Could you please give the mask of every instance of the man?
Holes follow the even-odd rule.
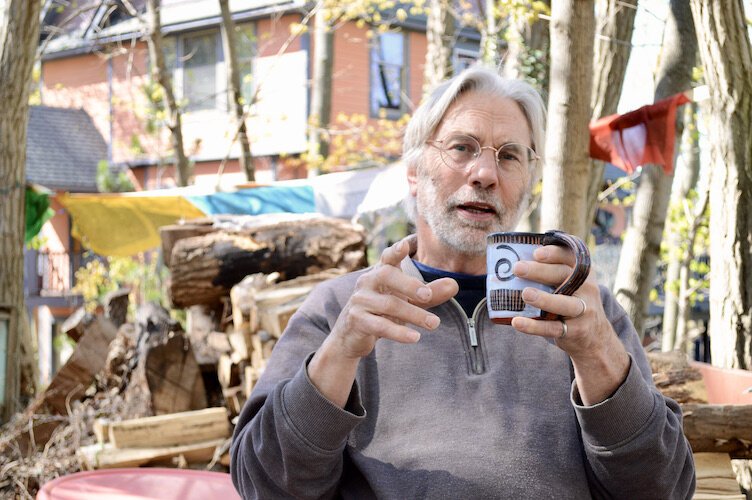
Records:
[[[553,295],[530,288],[522,292],[525,302],[562,316],[563,322],[515,318],[510,327],[490,323],[485,305],[485,240],[489,232],[513,229],[529,199],[543,147],[545,111],[538,93],[522,82],[504,80],[490,70],[473,67],[438,87],[416,112],[405,133],[404,155],[417,234],[386,249],[376,266],[325,283],[312,293],[290,322],[237,424],[232,450],[232,476],[237,489],[245,498],[573,498],[690,498],[695,482],[691,452],[683,435],[679,405],[657,393],[636,332],[610,294],[590,278],[573,297]],[[539,282],[557,286],[569,275],[575,257],[560,247],[540,247],[533,261],[516,263],[515,274]]]

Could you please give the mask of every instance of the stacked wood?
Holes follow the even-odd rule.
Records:
[[[723,453],[695,453],[694,456],[697,484],[695,493],[693,497],[694,500],[744,500],[748,498],[741,492],[728,455]]]
[[[671,398],[681,404],[688,403],[707,403],[707,392],[704,385],[701,372],[690,365],[686,354],[678,351],[670,352],[651,352],[647,353],[653,375],[653,380],[657,388],[666,396]]]
[[[170,317],[166,310],[155,304],[147,304],[140,308],[137,314],[137,326],[140,334],[136,351],[137,362],[125,389],[126,401],[136,399],[145,403],[149,415],[157,415],[205,408],[207,404],[203,380],[200,368],[195,358],[189,341],[179,324]]]
[[[114,422],[99,422],[98,443],[80,448],[79,455],[88,469],[140,466],[168,461],[180,457],[186,463],[211,461],[217,449],[222,447],[230,436],[230,427],[225,408],[208,408],[203,410],[186,412]]]
[[[125,323],[126,323],[129,303],[129,297],[131,290],[128,288],[120,288],[105,295],[103,299],[104,311],[106,317],[111,320],[116,327],[119,327]]]
[[[53,417],[68,415],[71,403],[82,399],[95,380],[95,375],[103,368],[110,344],[116,335],[116,329],[110,321],[102,317],[94,317],[83,328],[83,332],[72,354],[47,387],[26,409],[16,422],[15,428],[5,433],[0,442],[0,452],[8,446],[17,446],[24,455],[35,445],[44,445],[49,439],[52,433],[60,424],[61,420]]]
[[[84,333],[86,325],[90,323],[94,320],[94,316],[86,311],[84,307],[80,307],[70,316],[64,321],[61,327],[61,332],[73,340],[77,342]]]
[[[171,271],[170,298],[176,307],[186,307],[198,304],[214,304],[229,293],[232,286],[249,274],[278,272],[283,280],[287,280],[328,269],[337,268],[350,271],[364,266],[366,261],[364,233],[360,228],[342,220],[322,217],[242,227],[179,239],[173,244],[169,261]],[[161,238],[175,238],[163,230]]]

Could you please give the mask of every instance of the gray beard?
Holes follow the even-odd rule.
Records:
[[[511,213],[490,193],[476,189],[470,194],[453,193],[448,199],[443,201],[439,199],[436,181],[423,169],[419,169],[418,178],[417,212],[425,221],[435,235],[444,245],[461,254],[476,256],[486,253],[486,238],[489,233],[512,230],[516,225],[524,209],[525,204],[520,202],[516,213]],[[476,222],[461,218],[457,212],[456,206],[470,202],[482,202],[493,206],[496,211],[496,218],[490,221],[482,222]]]

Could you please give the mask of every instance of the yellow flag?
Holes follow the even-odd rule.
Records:
[[[62,194],[57,198],[70,214],[73,222],[72,234],[86,246],[98,254],[108,256],[130,256],[160,246],[159,227],[172,224],[182,219],[192,219],[206,215],[182,196],[146,196],[122,194]]]

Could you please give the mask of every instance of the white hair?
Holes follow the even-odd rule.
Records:
[[[499,97],[511,99],[519,105],[526,118],[532,140],[532,148],[541,158],[545,158],[545,132],[546,114],[545,105],[539,93],[529,84],[521,80],[506,79],[494,70],[480,65],[473,65],[452,78],[441,83],[426,97],[418,108],[407,126],[403,142],[403,160],[408,168],[418,168],[421,157],[426,144],[438,127],[450,106],[463,94],[470,91],[487,92]],[[408,193],[405,199],[404,208],[410,220],[416,222],[416,199]],[[541,166],[539,161],[536,170],[532,174],[530,187],[536,182],[540,174]]]

